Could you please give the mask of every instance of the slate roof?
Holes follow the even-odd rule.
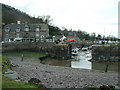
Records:
[[[45,38],[47,39],[53,39],[53,37],[51,36],[47,37]]]
[[[25,26],[24,24],[8,24],[4,26],[3,30],[6,30],[4,29],[9,28],[12,33],[13,30],[13,32],[18,28],[20,28],[20,30],[24,30]]]
[[[48,25],[46,24],[8,24],[4,26],[3,30],[5,30],[7,28],[11,29],[10,30],[10,32],[14,31],[13,32],[18,28],[20,28],[21,31],[24,31],[26,26],[27,27],[29,28],[29,31],[35,31],[37,27],[40,27],[40,31],[41,30],[45,31],[43,30],[49,30]]]

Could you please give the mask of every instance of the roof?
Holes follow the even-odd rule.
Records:
[[[51,36],[47,37],[45,38],[47,39],[53,39],[53,37]]]
[[[65,41],[78,41],[75,39],[68,39]]]
[[[3,30],[7,29],[5,28],[10,28],[11,31],[14,31],[18,28],[23,31],[25,28],[26,27],[28,27],[30,31],[35,31],[37,27],[41,28],[39,29],[43,31],[45,30],[49,30],[48,25],[43,23],[37,24],[17,24],[11,23],[13,24],[8,24],[4,26]]]
[[[62,35],[57,35],[56,34],[55,39],[60,39],[64,36]]]
[[[18,28],[20,28],[20,30],[24,30],[25,26],[24,24],[8,24],[4,26],[3,30],[7,29],[5,28],[10,28],[11,31],[14,31]]]
[[[79,37],[69,37],[71,36],[67,37],[67,39],[74,39],[78,41],[79,43],[80,39]]]

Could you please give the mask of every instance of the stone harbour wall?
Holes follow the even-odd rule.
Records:
[[[3,43],[2,46],[2,52],[5,53],[3,52],[16,51],[34,51],[42,53],[47,53],[52,57],[60,59],[69,59],[71,54],[70,55],[71,47],[70,49],[68,44],[66,44],[56,45],[56,44],[49,42],[15,42],[11,43]]]
[[[92,52],[92,61],[119,61],[119,55],[118,55],[120,52],[119,46],[117,45],[92,45],[92,49],[93,47]]]

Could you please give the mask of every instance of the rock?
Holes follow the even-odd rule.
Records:
[[[14,74],[16,72],[9,69],[6,70],[8,71],[4,73],[7,74]]]
[[[37,84],[39,84],[41,81],[39,79],[35,78],[30,78],[32,79],[28,80],[28,83]]]
[[[47,73],[52,73],[49,71],[44,71]]]
[[[108,90],[106,89],[110,90],[115,89],[115,86],[109,85],[103,85],[99,87],[101,90]]]
[[[45,80],[47,80],[47,78],[42,78]]]
[[[4,76],[10,78],[10,79],[14,79],[14,80],[18,79],[18,73],[9,69],[8,68],[7,72],[5,72]]]
[[[109,88],[114,89],[115,89],[115,86],[109,85],[108,86]]]
[[[63,84],[61,81],[59,84]]]
[[[21,80],[14,80],[17,82],[21,82]]]
[[[39,85],[41,87],[46,88],[40,80],[36,78],[30,78],[32,79],[28,80],[28,83]]]

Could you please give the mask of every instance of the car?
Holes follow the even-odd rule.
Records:
[[[88,49],[87,45],[86,47],[85,45],[82,49],[82,51],[87,51]]]

